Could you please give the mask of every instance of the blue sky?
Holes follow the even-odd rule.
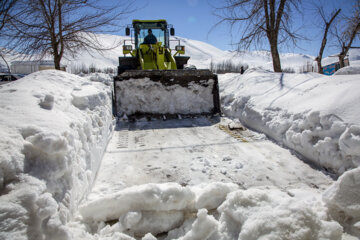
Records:
[[[239,35],[234,32],[231,36],[229,27],[225,24],[219,26],[210,32],[211,28],[219,19],[213,15],[213,8],[209,3],[216,5],[220,5],[224,2],[220,0],[138,0],[136,3],[138,10],[131,14],[128,18],[124,20],[124,23],[131,23],[132,19],[165,19],[175,27],[176,35],[187,38],[203,41],[211,44],[223,50],[234,50],[236,47],[230,44],[237,41]],[[291,46],[283,47],[279,50],[282,52],[289,52],[309,54],[315,56],[317,56],[322,37],[322,33],[319,26],[322,20],[314,15],[312,0],[303,0],[301,7],[304,15],[296,14],[295,19],[296,28],[300,27],[299,32],[303,34],[309,39],[314,39],[310,41],[302,41],[298,42],[299,48],[295,48]],[[314,2],[322,2],[326,7],[326,11],[330,12],[333,8],[341,6],[343,15],[349,12],[355,0],[314,0]],[[339,50],[329,44],[325,52],[324,56],[330,55],[335,53]],[[305,23],[301,26],[298,24]],[[124,35],[124,33],[119,34]]]

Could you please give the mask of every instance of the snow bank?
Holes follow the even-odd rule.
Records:
[[[212,89],[213,91],[214,80],[203,80],[208,83],[208,87],[193,83],[189,83],[189,88],[183,87],[177,84],[168,86],[166,86],[158,82],[152,81],[147,78],[143,79],[133,79],[116,82],[116,97],[118,116],[125,114],[127,115],[131,115],[137,112],[159,114],[199,114],[205,112],[210,112],[214,108]]]
[[[219,75],[220,94],[222,102],[223,112],[230,117],[238,118],[249,127],[265,133],[272,138],[290,148],[295,150],[316,164],[336,173],[340,174],[349,169],[360,166],[360,139],[359,121],[360,109],[355,103],[360,102],[358,75],[342,75],[327,77],[315,73],[301,74],[288,74],[276,73],[254,68],[246,71],[244,75],[234,74]]]
[[[230,193],[225,201],[218,209],[220,216],[219,223],[220,221],[219,234],[222,239],[237,239],[246,240],[269,239],[341,239],[342,233],[342,228],[338,223],[328,220],[326,216],[326,212],[322,206],[320,201],[312,198],[306,199],[299,197],[293,197],[277,189],[249,189],[247,190],[242,190]]]
[[[113,76],[112,78],[109,74],[103,73],[91,73],[83,77],[90,80],[90,81],[97,82],[101,82],[107,85],[111,85],[113,82]]]
[[[16,239],[65,239],[70,237],[64,226],[83,197],[87,194],[90,189],[112,130],[111,99],[111,93],[109,88],[103,84],[91,82],[83,78],[60,71],[48,70],[34,73],[14,82],[0,86],[0,117],[2,137],[0,139],[0,184],[1,189],[0,204],[1,208],[0,221],[1,237]]]
[[[350,233],[354,234],[358,237],[360,237],[360,168],[356,168],[343,174],[327,191],[323,195],[323,199],[328,205],[331,216],[342,224]]]
[[[347,75],[360,74],[360,66],[349,66],[342,68],[338,70],[333,74],[335,75]]]
[[[342,236],[342,227],[337,223],[329,220],[326,208],[318,195],[310,194],[304,190],[292,190],[285,192],[274,187],[254,188],[246,190],[239,190],[235,184],[229,183],[212,183],[189,187],[183,187],[175,183],[165,183],[163,184],[149,184],[131,187],[120,191],[111,195],[88,202],[79,208],[85,225],[92,226],[95,220],[95,225],[100,226],[94,235],[89,232],[76,233],[79,239],[104,239],[113,237],[117,234],[124,234],[121,239],[131,239],[135,237],[145,239],[156,239],[157,234],[168,232],[167,236],[159,239],[197,240],[242,239],[246,240],[269,239],[323,239],[340,240]],[[101,223],[106,220],[114,220],[117,222],[112,225]]]

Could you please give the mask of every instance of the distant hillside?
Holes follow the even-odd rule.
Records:
[[[190,56],[189,64],[195,65],[198,68],[209,68],[211,62],[216,63],[228,60],[230,59],[233,63],[247,63],[250,67],[257,66],[261,66],[266,69],[272,69],[272,62],[270,52],[264,51],[249,52],[249,51],[240,52],[232,51],[224,51],[219,49],[214,46],[204,42],[176,36],[171,39],[170,45],[173,49],[180,39],[180,44],[185,46],[186,55]],[[92,64],[99,68],[112,67],[116,67],[118,63],[117,57],[122,56],[122,43],[119,46],[111,50],[107,51],[102,55],[94,51],[89,52],[84,52],[77,56],[75,60],[70,60],[66,63],[69,66],[76,64],[84,64],[88,66]],[[308,62],[311,62],[314,57],[301,54],[286,53],[281,55],[282,66],[285,68],[287,67],[291,67],[295,68],[300,67]],[[129,39],[129,37],[112,35],[99,35],[99,41],[103,43],[104,46],[109,47],[119,42],[123,42],[124,39]]]
[[[272,70],[272,61],[270,52],[266,51],[245,51],[241,52],[233,51],[223,51],[207,43],[201,41],[189,39],[181,37],[172,37],[170,42],[171,48],[174,48],[180,39],[180,44],[185,46],[186,55],[190,56],[189,64],[195,65],[198,68],[209,68],[211,62],[218,63],[229,60],[235,64],[244,63],[252,67],[256,67],[260,66],[266,69]],[[108,68],[116,68],[118,64],[118,57],[123,56],[122,51],[122,46],[125,39],[131,39],[128,37],[115,35],[99,34],[98,37],[99,42],[105,47],[109,48],[115,46],[115,48],[103,52],[102,54],[94,50],[81,52],[74,58],[66,55],[61,63],[67,65],[68,72],[77,67],[86,66],[84,67],[94,66],[101,69]],[[291,67],[296,71],[302,66],[308,63],[312,63],[315,57],[302,54],[288,53],[280,54],[282,67],[287,68]],[[352,49],[350,53],[350,61],[360,61],[360,49]],[[18,57],[10,56],[6,56],[7,60],[10,61],[19,60]],[[335,60],[337,59],[333,58],[325,58],[324,63]]]

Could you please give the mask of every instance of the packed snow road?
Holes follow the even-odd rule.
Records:
[[[119,122],[107,149],[89,200],[130,186],[150,183],[176,182],[184,186],[217,181],[237,183],[243,190],[254,186],[273,185],[283,189],[298,187],[320,188],[321,192],[332,183],[331,179],[320,172],[311,168],[286,150],[268,140],[264,136],[249,130],[242,131],[238,129],[230,130],[226,119],[196,118],[198,119],[167,120],[136,122],[131,123],[125,122]]]
[[[245,217],[250,225],[254,216],[273,223],[270,232],[276,236],[290,233],[288,240],[298,235],[300,239],[317,239],[323,236],[327,239],[340,239],[342,232],[341,226],[327,221],[319,196],[334,180],[301,161],[289,151],[266,139],[264,135],[244,129],[237,123],[225,118],[202,118],[188,119],[129,122],[119,122],[107,148],[92,191],[79,207],[79,219],[69,225],[77,239],[127,239],[141,239],[145,240],[164,239],[238,239],[240,228],[231,226],[241,225],[238,214],[248,211],[250,215]],[[291,219],[284,227],[281,222],[282,216],[272,220],[265,216],[270,209],[272,217],[279,214]],[[265,223],[257,222],[249,232],[259,234],[253,239],[257,239],[264,233],[259,230]],[[303,236],[303,229],[313,229]],[[308,233],[313,237],[307,238]],[[235,215],[229,218],[228,214]],[[313,220],[317,222],[314,226]]]

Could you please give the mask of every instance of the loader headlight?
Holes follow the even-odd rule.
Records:
[[[132,45],[123,45],[123,51],[132,51]]]
[[[177,45],[179,46],[175,46],[175,50],[178,51],[185,51],[185,46],[183,46]]]

